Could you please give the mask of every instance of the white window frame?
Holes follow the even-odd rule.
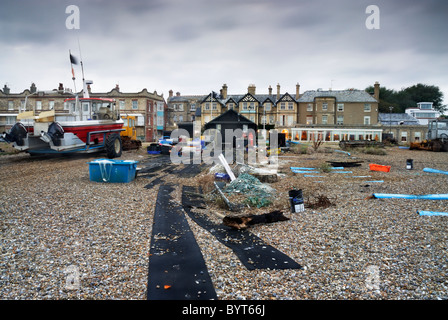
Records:
[[[328,104],[329,103],[325,102],[323,103],[322,104],[322,111],[327,111],[328,109]]]
[[[133,110],[137,110],[138,108],[138,100],[132,100],[132,108]]]
[[[364,104],[364,112],[371,112],[371,104],[366,104],[368,103]]]
[[[309,103],[307,106],[307,111],[313,111],[313,104]]]
[[[50,100],[49,103],[49,110],[53,110],[55,106],[55,101],[54,100]]]
[[[294,107],[293,102],[288,102],[288,110],[294,110]]]
[[[120,101],[119,99],[119,108],[120,110],[124,110],[125,108],[125,100],[121,99]]]
[[[306,118],[306,124],[313,124],[313,116],[311,115],[307,115]]]
[[[337,124],[339,125],[343,125],[344,123],[344,116],[342,115],[338,115],[337,118]]]
[[[267,112],[271,111],[271,104],[272,103],[268,102],[264,104],[265,110],[265,111],[269,111]]]
[[[8,110],[14,110],[14,102],[15,101],[12,100],[8,101]]]
[[[407,136],[408,136],[406,131],[402,131],[404,132],[401,132],[401,142],[407,142]]]
[[[12,125],[16,123],[17,121],[17,117],[15,116],[6,116],[6,124],[8,125]]]
[[[371,124],[370,119],[372,117],[368,116],[364,116],[364,125],[370,125]]]
[[[322,115],[322,124],[328,124],[328,115]]]
[[[344,110],[344,104],[342,103],[338,103],[337,106],[337,111],[339,112],[343,112]]]

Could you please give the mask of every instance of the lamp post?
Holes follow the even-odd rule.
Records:
[[[392,130],[391,132],[392,126],[392,119],[391,115],[393,108],[393,106],[391,106],[389,107],[390,113],[390,134],[392,134]]]

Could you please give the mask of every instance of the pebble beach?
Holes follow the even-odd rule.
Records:
[[[270,270],[247,270],[230,249],[220,243],[208,232],[186,217],[200,247],[219,300],[431,300],[448,299],[448,216],[420,216],[417,211],[448,212],[448,200],[374,199],[372,193],[421,195],[428,194],[448,194],[448,175],[423,172],[424,167],[448,171],[448,154],[387,147],[385,156],[352,152],[350,157],[345,154],[333,152],[312,152],[305,154],[286,152],[278,155],[278,180],[269,184],[276,192],[272,204],[268,207],[245,209],[255,215],[281,209],[290,220],[272,223],[253,225],[248,230],[301,265],[302,269]],[[153,216],[159,185],[144,187],[157,178],[174,185],[173,201],[180,203],[182,185],[204,186],[205,178],[211,175],[208,166],[194,178],[181,178],[173,174],[159,172],[154,176],[138,176],[133,182],[122,184],[93,182],[89,180],[89,161],[105,157],[96,154],[58,157],[31,157],[27,154],[0,155],[0,226],[1,230],[0,271],[0,297],[4,300],[145,300],[148,283],[148,262]],[[361,166],[343,169],[350,172],[322,172],[313,177],[291,171],[290,167],[319,167],[323,163],[335,160],[345,161],[349,158],[362,161]],[[303,212],[291,213],[287,193],[293,188],[302,189],[306,207]],[[228,214],[227,210],[209,200],[206,208],[200,211],[218,224],[220,215]],[[139,160],[139,168],[153,157],[141,150],[124,152],[120,160]],[[332,204],[326,208],[308,207],[319,196],[325,196]],[[369,163],[392,166],[390,172],[369,171]],[[413,170],[406,169],[407,159],[413,159]]]

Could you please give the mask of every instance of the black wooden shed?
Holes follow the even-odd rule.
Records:
[[[238,113],[232,109],[231,109],[217,117],[211,121],[205,124],[204,128],[205,130],[212,129],[216,129],[220,131],[222,138],[222,142],[225,143],[226,130],[230,130],[234,133],[236,129],[241,129],[244,133],[249,134],[254,134],[256,140],[257,128],[257,124],[256,124],[242,115]]]

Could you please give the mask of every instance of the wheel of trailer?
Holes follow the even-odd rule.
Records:
[[[106,151],[108,158],[112,159],[113,158],[120,157],[122,153],[122,144],[121,140],[120,135],[116,133],[111,133],[113,134],[108,135],[106,139],[105,145]]]
[[[432,150],[435,152],[439,152],[441,151],[443,146],[441,142],[437,140],[433,142]]]

